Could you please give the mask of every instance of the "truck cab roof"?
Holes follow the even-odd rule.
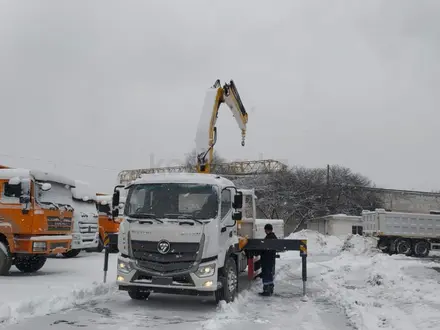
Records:
[[[145,174],[128,184],[127,187],[136,184],[165,183],[193,183],[217,185],[222,188],[229,186],[235,186],[233,182],[225,178],[215,174],[191,173],[155,173],[153,174]]]
[[[26,178],[32,177],[36,180],[46,182],[48,181],[55,182],[71,186],[71,187],[75,187],[75,181],[63,176],[54,173],[46,172],[38,170],[32,170],[20,168],[2,168],[0,171],[0,179],[11,179],[15,177]]]

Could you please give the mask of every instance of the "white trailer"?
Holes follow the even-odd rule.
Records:
[[[378,248],[387,253],[394,254],[392,253],[403,254],[408,256],[413,255],[419,257],[424,257],[428,256],[430,250],[436,250],[440,249],[440,215],[434,214],[409,213],[399,212],[388,212],[383,209],[377,209],[374,211],[363,211],[362,218],[364,233],[378,238]]]

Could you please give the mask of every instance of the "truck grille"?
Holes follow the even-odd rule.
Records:
[[[79,228],[81,236],[82,241],[85,242],[91,242],[95,239],[95,235],[98,230],[98,225],[94,223],[90,224],[91,223],[81,223],[80,221],[79,226]]]
[[[82,234],[95,234],[98,230],[98,226],[99,225],[95,224],[79,223],[79,227],[81,235]]]
[[[157,248],[158,242],[146,241],[131,241],[132,255],[137,260],[140,267],[157,272],[164,273],[184,271],[189,270],[197,259],[200,243],[189,243],[183,242],[175,243],[171,242],[170,245],[171,246],[170,251],[166,254],[159,253]]]
[[[69,232],[71,229],[72,222],[72,218],[65,218],[61,219],[58,217],[47,217],[48,227],[48,231],[64,231]]]

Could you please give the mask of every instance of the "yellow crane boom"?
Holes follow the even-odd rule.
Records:
[[[226,103],[230,109],[241,131],[242,139],[241,146],[245,145],[246,128],[248,120],[248,115],[244,107],[237,89],[232,79],[229,84],[225,83],[222,87],[219,79],[213,86],[206,93],[202,114],[199,123],[196,138],[197,172],[202,173],[210,173],[213,159],[214,146],[217,140],[217,132],[216,123],[218,116],[219,109],[222,103]]]

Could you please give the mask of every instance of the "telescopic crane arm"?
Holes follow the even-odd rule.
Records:
[[[217,80],[213,86],[206,93],[202,114],[199,123],[196,138],[197,171],[200,173],[210,173],[213,159],[214,146],[217,140],[217,132],[216,123],[218,116],[219,109],[222,103],[226,103],[236,120],[242,135],[242,146],[245,146],[246,127],[248,120],[248,115],[243,105],[236,87],[232,79],[229,84],[227,83],[221,86],[220,80]]]

